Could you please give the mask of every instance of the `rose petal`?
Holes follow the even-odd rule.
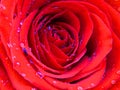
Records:
[[[0,47],[1,57],[2,62],[5,67],[7,73],[13,86],[13,88],[15,88],[19,90],[22,89],[31,89],[32,88],[31,84],[22,78],[13,68],[11,63],[9,59],[9,57],[7,57],[6,52],[4,50],[4,45],[3,47],[2,43],[0,43]],[[6,75],[5,74],[5,76],[6,76]]]

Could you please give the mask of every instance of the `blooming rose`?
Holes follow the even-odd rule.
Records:
[[[109,0],[103,1],[105,0],[0,0],[0,62],[0,89],[3,90],[84,90],[88,89],[93,90],[115,90],[120,89],[120,84],[119,80],[120,76],[120,17],[119,11],[115,10],[118,4],[113,3]],[[120,1],[115,1],[118,3]],[[106,3],[109,2],[110,4]]]

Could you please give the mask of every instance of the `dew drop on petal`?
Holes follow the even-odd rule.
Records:
[[[54,81],[53,80],[53,84],[56,84],[58,82]]]
[[[112,79],[111,84],[115,84],[116,82],[117,81],[113,80]]]
[[[29,62],[27,65],[28,66],[30,66]]]
[[[19,28],[21,27],[18,27],[17,32],[19,33],[21,29]]]
[[[41,78],[43,78],[43,74],[42,73],[38,71],[37,73],[36,71],[36,75],[37,75]]]
[[[22,15],[22,12],[18,13],[21,15]]]
[[[80,40],[79,44],[82,44],[83,40]]]
[[[91,86],[94,87],[96,85],[93,83],[91,83]]]
[[[10,26],[12,26],[12,23],[9,23]]]
[[[24,73],[20,74],[24,77],[27,75]]]
[[[37,90],[37,88],[33,88],[30,90]]]
[[[8,80],[4,81],[3,85],[5,86],[8,82]]]
[[[119,70],[115,73],[120,74],[120,70]]]
[[[28,61],[30,62],[28,63],[33,64],[33,61],[31,60]]]
[[[20,23],[21,27],[23,24],[22,20]]]
[[[70,59],[66,59],[66,61],[70,61]]]
[[[96,53],[94,51],[93,56],[96,56]]]
[[[78,86],[77,90],[82,90],[84,89],[80,86]]]
[[[12,56],[13,61],[15,58],[16,60],[16,56]]]
[[[6,45],[10,48],[13,47],[11,43],[9,43]]]
[[[24,47],[24,43],[20,43],[20,46],[23,47]]]
[[[6,8],[4,5],[0,4],[0,9],[1,9],[5,10]]]
[[[51,26],[48,26],[48,30],[51,30]]]
[[[71,58],[72,57],[76,56],[76,54],[71,54]]]
[[[27,49],[31,52],[31,48]]]
[[[20,62],[16,62],[17,65],[20,66]]]

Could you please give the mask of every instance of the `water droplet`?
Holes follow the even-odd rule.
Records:
[[[48,26],[48,30],[51,30],[51,26]]]
[[[18,13],[21,15],[22,15],[22,12]]]
[[[30,62],[28,63],[33,64],[33,61],[31,60],[28,61]]]
[[[117,74],[120,74],[120,70],[119,71],[118,69]]]
[[[24,46],[24,43],[20,43],[20,45],[23,49]]]
[[[13,47],[11,43],[9,43],[6,45],[10,48]]]
[[[8,82],[8,80],[4,81],[3,85],[5,86]]]
[[[22,28],[18,27],[17,32],[19,33],[21,29]]]
[[[94,87],[96,85],[93,83],[91,83],[91,86]]]
[[[120,8],[119,6],[117,10],[120,12]]]
[[[24,73],[20,74],[24,77],[27,75]]]
[[[96,55],[95,51],[92,55],[95,56],[96,56]]]
[[[4,5],[0,4],[0,9],[1,9],[5,10],[6,8]]]
[[[75,53],[70,55],[73,56],[73,57],[77,55]]]
[[[77,90],[82,90],[84,89],[80,86],[78,86]]]
[[[20,66],[20,62],[16,62],[17,65]]]
[[[66,59],[66,61],[70,61],[70,59]]]
[[[23,24],[22,20],[20,23],[21,27]]]
[[[16,60],[16,56],[12,56],[13,61],[15,58]]]
[[[30,90],[37,90],[37,88],[33,88]]]
[[[116,82],[117,81],[113,80],[112,79],[111,84],[115,84]]]
[[[12,26],[12,23],[9,23],[10,26]]]
[[[30,66],[29,62],[27,65],[28,66]]]
[[[36,75],[40,76],[40,78],[43,78],[43,74],[42,73],[38,71],[37,73],[36,71]]]
[[[54,81],[53,80],[53,84],[56,84],[58,82]]]
[[[80,40],[79,44],[82,44],[83,40]]]
[[[31,48],[27,49],[31,52]]]

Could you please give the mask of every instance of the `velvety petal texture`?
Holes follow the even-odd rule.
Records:
[[[120,34],[120,24],[119,1],[115,0],[114,1],[110,0],[56,0],[9,0],[0,0],[0,62],[0,90],[119,90],[120,88]]]

